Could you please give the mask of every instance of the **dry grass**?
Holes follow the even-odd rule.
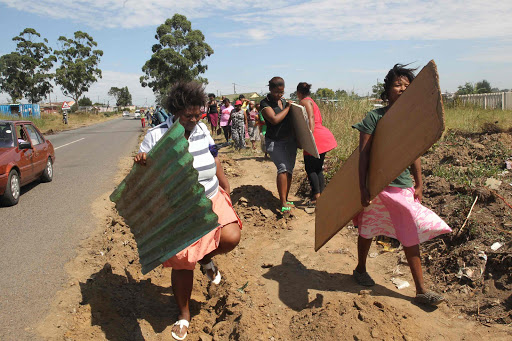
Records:
[[[445,108],[445,121],[447,129],[453,129],[471,133],[479,133],[488,131],[490,126],[493,126],[503,131],[509,130],[512,126],[512,110],[496,110],[484,109],[473,106],[458,106],[453,108]]]
[[[363,99],[359,99],[352,97],[347,97],[343,102],[336,104],[326,104],[318,103],[322,116],[324,126],[330,129],[338,143],[338,147],[327,154],[328,159],[326,169],[328,169],[326,176],[329,178],[337,171],[341,162],[347,159],[353,151],[358,145],[359,139],[359,135],[357,131],[351,127],[355,123],[361,121],[365,116],[367,112],[373,109],[372,104]],[[492,110],[487,110],[470,106],[460,106],[452,108],[445,108],[445,118],[446,130],[452,129],[469,133],[474,133],[504,131],[511,129],[512,125],[512,111]]]
[[[42,113],[40,118],[17,118],[9,116],[0,115],[0,119],[8,120],[19,119],[32,121],[39,129],[44,134],[51,134],[60,131],[74,129],[109,120],[115,118],[120,117],[121,113],[101,113],[97,114],[87,113],[76,113],[68,115],[68,125],[64,124],[62,120],[62,114],[53,113],[51,114]]]

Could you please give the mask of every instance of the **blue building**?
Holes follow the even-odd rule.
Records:
[[[9,104],[5,105],[0,105],[0,114],[16,117],[16,116],[21,117],[35,117],[39,118],[41,117],[39,104]]]

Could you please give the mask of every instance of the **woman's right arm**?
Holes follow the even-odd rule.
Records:
[[[276,114],[274,110],[270,107],[266,107],[262,110],[262,114],[272,125],[276,125],[280,123],[287,115],[291,106],[291,101],[288,101],[284,109],[278,114]]]
[[[369,191],[367,187],[367,177],[369,162],[370,153],[372,142],[372,135],[360,131],[359,148],[359,167],[358,171],[359,175],[359,183],[361,198],[361,203],[363,207],[367,207],[371,204]]]

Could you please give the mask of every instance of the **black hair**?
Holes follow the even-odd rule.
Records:
[[[269,90],[271,90],[275,88],[283,86],[284,88],[285,84],[284,79],[280,77],[276,76],[270,80],[268,84],[269,88]]]
[[[383,101],[388,101],[388,92],[391,87],[393,82],[399,78],[406,77],[411,83],[415,77],[414,72],[418,68],[407,68],[408,64],[402,65],[404,64],[395,64],[393,68],[389,70],[384,80],[384,90],[380,96]]]
[[[308,96],[311,94],[311,90],[312,85],[307,83],[308,82],[300,82],[297,86],[297,92],[302,94],[303,95]]]
[[[241,98],[245,99],[245,96],[242,94],[239,95],[239,100],[243,99]]]
[[[225,97],[223,100],[223,102],[227,102],[230,103],[231,102],[229,98]]]
[[[216,97],[215,94],[211,93],[210,94],[209,92],[208,97],[214,97],[215,98]]]
[[[205,104],[206,100],[206,96],[203,84],[195,81],[178,81],[177,83],[173,84],[167,95],[163,101],[163,107],[174,115],[187,108],[193,106],[201,106]]]

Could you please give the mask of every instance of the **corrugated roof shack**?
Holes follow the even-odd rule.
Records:
[[[35,117],[40,118],[40,108],[38,104],[7,104],[5,105],[0,105],[0,113],[4,115],[16,117]]]

